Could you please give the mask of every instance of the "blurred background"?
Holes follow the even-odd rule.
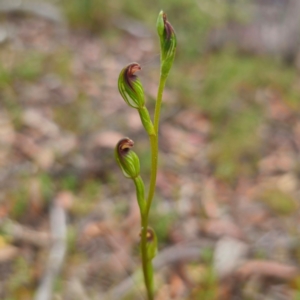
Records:
[[[119,139],[127,135],[135,141],[135,150],[141,159],[142,176],[147,186],[150,173],[150,149],[137,112],[126,105],[117,91],[117,81],[120,70],[133,60],[142,64],[140,75],[147,97],[147,107],[153,115],[159,76],[159,45],[156,30],[156,17],[163,8],[178,35],[178,47],[176,57],[165,89],[160,132],[160,157],[157,190],[151,212],[150,223],[158,234],[159,251],[155,260],[157,299],[287,300],[300,298],[299,182],[300,170],[300,75],[300,0],[162,0],[143,1],[129,0],[48,0],[0,0],[0,298],[8,300],[47,299],[145,299],[143,284],[139,273],[140,261],[138,248],[140,220],[132,182],[123,177],[113,158],[113,149]]]

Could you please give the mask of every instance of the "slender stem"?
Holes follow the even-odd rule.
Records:
[[[133,179],[136,189],[136,194],[139,206],[141,213],[142,214],[145,210],[145,192],[144,183],[141,177],[139,176],[138,176]]]
[[[145,210],[146,206],[145,205],[145,197],[144,184],[142,178],[139,176],[133,179],[136,189],[136,193],[141,215],[141,226],[142,230],[141,235],[141,246],[142,262],[144,278],[145,283],[147,291],[148,299],[150,300],[154,299],[153,292],[153,274],[151,262],[147,256],[147,236],[148,220],[148,216]]]
[[[141,244],[142,262],[144,278],[145,283],[147,292],[148,300],[153,300],[154,298],[153,279],[152,262],[148,259],[147,246],[147,237],[148,219],[148,215],[144,214],[141,219],[141,225],[142,229],[141,236]]]
[[[167,77],[167,75],[161,73],[157,96],[156,104],[155,108],[154,121],[154,125],[156,136],[158,133],[159,122],[160,116],[160,112],[162,100],[163,93]]]
[[[161,73],[160,78],[159,86],[158,90],[156,103],[154,117],[154,125],[155,135],[151,136],[149,136],[150,140],[152,157],[151,160],[151,175],[150,180],[149,191],[146,206],[146,214],[148,215],[151,206],[155,191],[156,183],[157,172],[158,160],[158,135],[159,123],[161,106],[163,93],[167,76],[163,76]]]
[[[153,199],[155,191],[157,174],[158,158],[158,133],[160,113],[163,93],[164,88],[167,76],[160,75],[160,81],[158,91],[154,117],[154,128],[155,134],[149,134],[149,136],[151,147],[151,173],[149,189],[145,210],[141,214],[141,223],[142,227],[141,238],[141,243],[142,261],[144,277],[146,288],[147,290],[148,300],[154,300],[153,272],[152,261],[148,259],[147,254],[147,233],[149,214],[150,209]]]
[[[141,120],[142,123],[145,129],[149,136],[154,135],[155,135],[154,131],[154,127],[151,120],[149,113],[146,107],[144,106],[138,110]]]
[[[148,217],[155,191],[157,174],[158,156],[158,136],[156,135],[154,136],[149,136],[151,148],[151,172],[149,188],[148,196],[146,204],[146,214]]]
[[[154,286],[153,273],[153,269],[152,260],[150,260],[147,262],[147,266],[148,278],[150,279],[149,282],[149,291],[151,291],[150,297],[151,299],[154,298]],[[148,296],[149,298],[149,294],[148,292]]]
[[[154,299],[153,275],[152,261],[148,259],[147,246],[147,232],[148,226],[149,212],[150,206],[148,207],[149,201],[145,203],[145,208],[141,214],[141,225],[142,229],[141,234],[141,246],[142,262],[144,278],[145,284],[147,291],[148,300]],[[157,167],[153,169],[153,166],[157,166],[157,138],[153,135],[149,135],[151,147],[152,166],[151,173],[151,181],[154,188],[152,188],[152,196],[153,198],[155,187],[156,177],[156,173]],[[149,195],[151,190],[149,187]],[[150,185],[151,187],[151,182]]]

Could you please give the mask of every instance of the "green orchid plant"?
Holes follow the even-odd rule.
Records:
[[[145,98],[143,86],[135,73],[141,70],[141,66],[137,63],[132,63],[121,70],[118,81],[118,89],[125,102],[131,107],[138,110],[143,126],[149,137],[151,148],[151,174],[148,195],[145,195],[145,186],[140,174],[140,164],[138,156],[132,149],[134,142],[128,138],[124,138],[119,141],[115,148],[115,158],[125,177],[133,180],[136,190],[136,195],[140,211],[141,219],[141,237],[140,246],[144,279],[148,300],[154,299],[154,291],[153,270],[152,261],[156,254],[157,250],[157,238],[155,232],[149,225],[149,213],[155,192],[158,162],[158,135],[161,105],[163,93],[166,81],[174,60],[177,42],[175,32],[172,26],[169,22],[165,13],[160,11],[157,22],[157,30],[160,41],[160,78],[156,102],[153,123],[145,104]]]

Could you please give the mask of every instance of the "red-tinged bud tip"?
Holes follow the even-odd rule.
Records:
[[[136,72],[141,70],[141,66],[137,63],[132,63],[127,66],[121,70],[118,81],[118,88],[121,95],[127,104],[132,107],[138,109],[144,107],[145,101],[144,97],[144,93],[142,85],[139,79],[135,74]]]
[[[161,52],[161,73],[165,76],[167,76],[172,65],[174,60],[177,42],[176,35],[174,29],[171,24],[167,19],[166,15],[162,10],[159,14],[157,22],[157,29],[160,40]]]
[[[164,26],[166,34],[166,40],[168,40],[168,42],[171,38],[172,32],[174,35],[174,30],[172,26],[168,21],[167,18],[167,16],[164,12],[163,14],[163,18]]]
[[[131,89],[134,89],[132,84],[136,79],[137,76],[135,74],[136,72],[141,70],[141,66],[137,63],[133,63],[129,65],[125,68],[124,75],[124,79],[128,85],[129,85]]]
[[[121,158],[127,155],[130,150],[134,145],[134,143],[131,139],[127,138],[124,138],[120,140],[117,145],[118,152]]]
[[[115,148],[115,158],[125,177],[133,179],[137,177],[139,175],[140,171],[140,165],[138,156],[130,149],[133,147],[134,143],[131,139],[127,138],[122,138],[117,144]]]

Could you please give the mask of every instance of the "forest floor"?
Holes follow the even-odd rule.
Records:
[[[0,49],[0,299],[32,299],[48,276],[54,275],[54,299],[144,299],[144,290],[140,274],[139,242],[140,218],[132,182],[123,177],[114,160],[113,151],[118,139],[128,136],[135,141],[135,150],[141,161],[142,174],[147,184],[150,170],[149,145],[136,111],[127,107],[118,92],[117,81],[120,70],[129,62],[138,61],[143,66],[140,75],[147,97],[147,105],[152,115],[158,82],[159,67],[158,44],[153,32],[142,27],[136,33],[124,25],[117,35],[95,35],[82,30],[71,30],[61,23],[36,16],[22,16],[11,14],[3,20],[0,30],[4,35]],[[156,194],[149,222],[158,234],[159,250],[155,262],[156,300],[176,299],[265,299],[275,300],[300,299],[300,242],[299,237],[300,163],[299,75],[294,68],[267,57],[252,57],[225,50],[220,53],[208,53],[195,61],[176,66],[165,91],[160,132],[160,160]],[[62,267],[56,270],[48,256],[56,251],[62,255]]]

